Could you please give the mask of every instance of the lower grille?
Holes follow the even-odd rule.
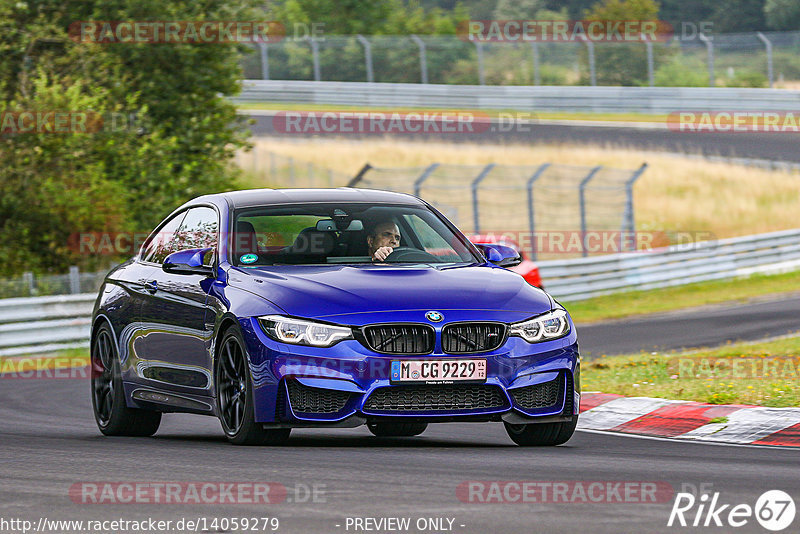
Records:
[[[462,354],[493,351],[505,341],[505,325],[498,323],[456,323],[445,326],[442,333],[442,346],[444,352],[454,354]]]
[[[381,325],[367,326],[363,330],[367,347],[375,352],[387,354],[427,354],[433,351],[435,334],[433,328],[427,325],[401,324]]]
[[[305,386],[294,380],[288,380],[289,399],[293,411],[299,413],[321,413],[328,414],[340,412],[345,406],[352,393],[333,390],[309,387]]]
[[[520,388],[510,389],[509,393],[512,397],[517,405],[524,409],[530,410],[549,407],[555,405],[558,401],[560,392],[564,384],[563,374],[562,376],[548,382]]]
[[[484,385],[457,385],[417,386],[397,386],[378,388],[367,400],[364,409],[371,411],[394,412],[427,412],[465,410],[498,409],[509,406],[506,398],[498,386]]]

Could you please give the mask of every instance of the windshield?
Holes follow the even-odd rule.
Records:
[[[248,208],[235,212],[233,248],[233,265],[247,267],[280,264],[311,265],[330,264],[445,263],[471,263],[483,261],[471,251],[465,236],[455,232],[436,214],[425,207],[406,205],[334,204],[314,203],[304,204]]]

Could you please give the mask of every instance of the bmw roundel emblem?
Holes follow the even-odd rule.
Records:
[[[434,311],[428,311],[425,316],[429,321],[434,322],[439,322],[443,320],[443,316],[440,312]]]

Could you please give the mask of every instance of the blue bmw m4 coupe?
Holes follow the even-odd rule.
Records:
[[[414,196],[382,191],[342,188],[338,189],[240,191],[199,197],[174,210],[150,235],[137,255],[108,273],[95,304],[91,334],[92,398],[95,418],[103,435],[154,435],[164,412],[185,412],[217,416],[229,441],[236,444],[278,444],[287,440],[292,428],[338,428],[365,425],[376,436],[416,436],[432,422],[503,422],[510,438],[519,445],[558,445],[570,439],[577,424],[580,396],[579,353],[575,328],[566,310],[540,289],[505,268],[520,262],[517,251],[500,245],[474,245],[436,209]]]

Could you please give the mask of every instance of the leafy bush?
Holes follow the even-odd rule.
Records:
[[[763,88],[768,86],[768,79],[766,75],[760,72],[742,69],[738,69],[732,78],[727,78],[723,81],[727,87],[758,88]]]
[[[4,237],[0,249],[0,276],[25,271],[63,271],[73,263],[88,271],[109,259],[85,257],[70,246],[70,238],[81,232],[147,231],[178,205],[195,196],[233,188],[238,174],[230,162],[235,150],[245,145],[246,133],[238,125],[235,107],[222,95],[238,92],[240,48],[232,44],[102,44],[72,42],[66,32],[73,20],[258,20],[245,0],[216,5],[189,1],[122,0],[112,3],[96,0],[64,3],[56,0],[0,1],[0,50],[0,112],[59,111],[105,114],[113,112],[136,115],[142,123],[91,133],[25,133],[0,137],[0,229]]]
[[[655,70],[654,77],[654,82],[656,86],[669,87],[701,87],[708,86],[708,76],[706,68],[699,59],[680,56],[675,56],[670,61],[661,65]]]

